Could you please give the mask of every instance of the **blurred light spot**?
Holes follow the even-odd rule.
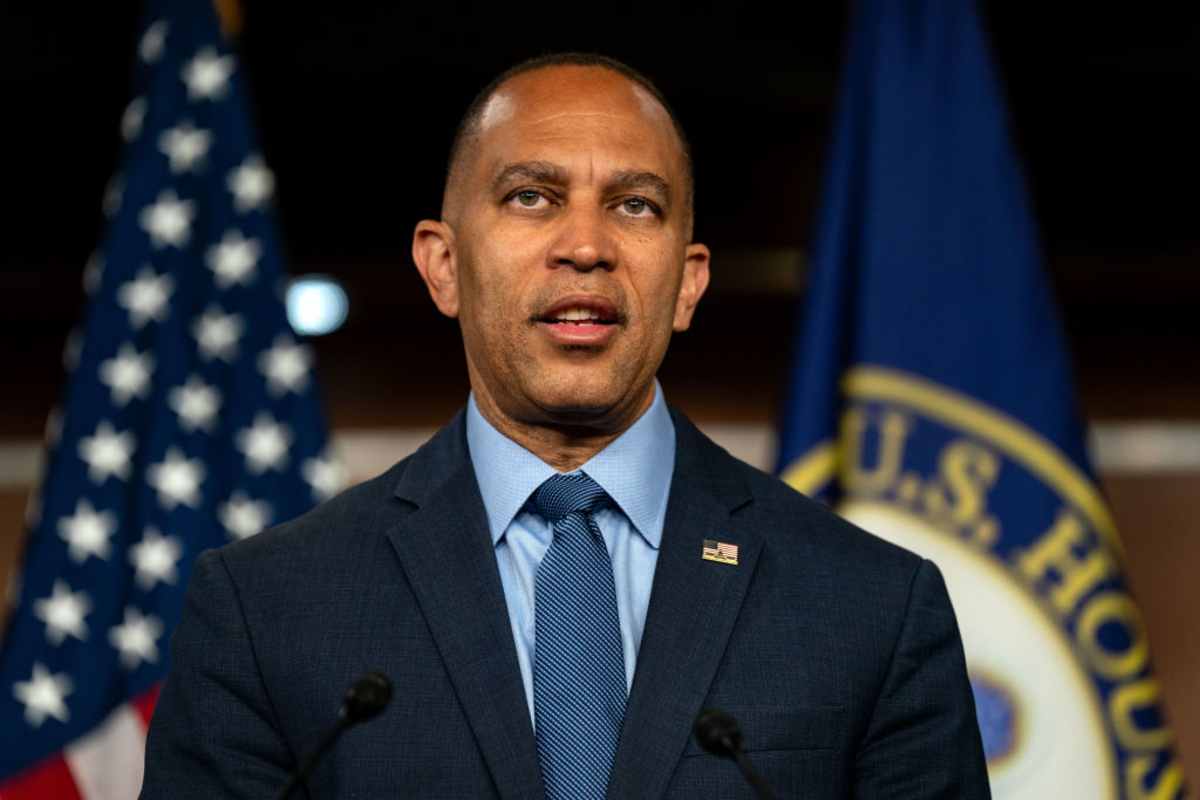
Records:
[[[348,312],[348,296],[338,282],[328,276],[310,275],[293,280],[289,285],[286,296],[286,304],[289,323],[298,334],[312,336],[328,334],[339,328],[345,322]]]

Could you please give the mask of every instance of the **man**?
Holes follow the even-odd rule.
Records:
[[[690,733],[699,710],[715,706],[739,719],[750,759],[781,797],[986,798],[986,775],[960,640],[942,580],[933,565],[858,530],[775,480],[730,457],[665,404],[655,376],[672,332],[685,330],[708,283],[709,251],[692,240],[692,172],[683,132],[652,84],[629,68],[607,59],[571,54],[530,61],[501,76],[470,106],[453,148],[441,221],[422,221],[414,232],[413,257],[438,309],[461,325],[472,392],[467,408],[413,456],[298,520],[199,558],[148,743],[144,797],[269,797],[321,738],[346,687],[371,668],[389,674],[397,694],[379,718],[346,733],[307,782],[313,797],[679,798],[752,796],[734,764],[703,753]]]

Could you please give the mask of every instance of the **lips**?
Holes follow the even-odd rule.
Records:
[[[604,298],[592,295],[576,295],[563,298],[535,317],[535,321],[547,323],[602,324],[616,324],[622,320],[614,304]]]
[[[544,311],[536,315],[533,320],[538,328],[545,332],[553,342],[563,345],[576,346],[601,346],[615,335],[623,319],[616,306],[604,298],[592,295],[575,295],[560,299]]]

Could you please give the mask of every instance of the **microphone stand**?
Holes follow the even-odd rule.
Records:
[[[370,672],[356,681],[347,692],[335,723],[323,736],[315,748],[304,758],[277,795],[275,800],[286,800],[293,791],[307,779],[323,755],[329,750],[344,731],[356,724],[366,721],[379,714],[390,702],[392,695],[392,685],[387,676],[379,672]]]
[[[347,728],[354,724],[344,713],[340,713],[337,722],[325,733],[315,749],[310,752],[277,795],[275,800],[286,800],[293,791],[307,779],[321,758]]]
[[[746,753],[739,746],[734,755],[734,760],[745,779],[750,784],[759,800],[776,800],[773,791],[764,778],[755,771]]]

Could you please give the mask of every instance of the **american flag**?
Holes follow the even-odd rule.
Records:
[[[191,564],[199,551],[239,539],[301,513],[339,488],[340,472],[327,450],[326,429],[313,382],[311,353],[289,330],[281,297],[285,278],[270,203],[274,181],[256,148],[236,60],[223,38],[210,0],[150,2],[137,45],[133,98],[121,119],[124,147],[119,171],[105,197],[106,233],[83,278],[89,295],[84,323],[67,346],[68,381],[63,414],[51,416],[40,502],[32,501],[22,572],[0,654],[0,798],[133,798],[140,789],[145,730],[166,668],[168,636],[180,615]]]
[[[739,546],[729,543],[705,539],[702,545],[702,558],[720,563],[735,565],[738,563]]]

